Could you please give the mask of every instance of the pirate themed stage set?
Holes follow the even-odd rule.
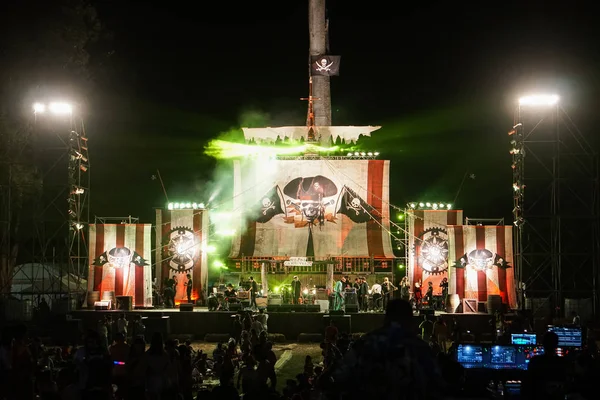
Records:
[[[462,226],[463,212],[446,206],[415,203],[401,209],[389,203],[390,161],[378,159],[378,152],[355,152],[331,156],[333,143],[355,144],[361,136],[369,136],[380,128],[376,126],[331,126],[330,78],[340,74],[341,57],[328,54],[325,0],[309,0],[310,56],[308,107],[306,126],[243,128],[245,140],[259,148],[264,145],[272,149],[275,142],[300,142],[303,150],[291,155],[276,154],[272,157],[246,157],[233,160],[231,214],[234,226],[228,266],[229,275],[236,275],[236,286],[219,282],[209,291],[208,261],[209,219],[211,211],[197,203],[179,203],[156,211],[154,254],[151,250],[150,225],[91,225],[90,230],[90,263],[89,290],[98,301],[114,301],[129,296],[131,306],[144,307],[161,304],[173,307],[179,304],[211,304],[210,309],[228,308],[229,303],[274,307],[289,305],[299,307],[312,306],[324,311],[331,306],[334,298],[343,297],[346,311],[382,308],[373,299],[384,297],[400,286],[405,296],[429,307],[442,306],[450,312],[475,312],[516,306],[514,278],[512,271],[512,232],[509,226]],[[400,260],[393,252],[392,244],[401,230],[406,253]],[[406,215],[406,224],[400,226],[389,219],[391,207]],[[417,296],[431,286],[424,301]],[[406,270],[408,279],[399,285]]]

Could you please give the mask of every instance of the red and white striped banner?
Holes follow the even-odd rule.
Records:
[[[458,294],[461,299],[475,299],[479,301],[487,301],[488,295],[501,295],[504,303],[513,309],[517,307],[513,262],[512,226],[456,226],[448,228],[449,256],[450,263],[449,274],[449,294]],[[455,262],[460,268],[454,267]]]
[[[186,289],[187,277],[188,273],[192,279],[192,299],[201,301],[203,305],[207,298],[208,273],[207,252],[209,233],[209,221],[208,210],[170,210],[156,209],[156,220],[156,276],[161,284],[169,277],[175,276],[177,281],[175,303],[187,302],[187,294]]]
[[[448,226],[462,225],[463,210],[408,210],[407,215],[408,221],[409,245],[408,276],[413,288],[415,283],[421,281],[422,287],[427,288],[429,281],[433,284],[435,294],[442,293],[439,285],[443,278],[447,277],[448,263]]]
[[[143,307],[152,307],[151,224],[91,224],[89,228],[89,262],[88,291],[98,291],[102,294],[107,291],[114,291],[115,296],[133,296],[134,306]]]

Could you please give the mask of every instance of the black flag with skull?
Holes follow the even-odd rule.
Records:
[[[282,198],[281,191],[279,186],[275,186],[264,195],[256,206],[254,213],[256,216],[255,221],[259,223],[265,223],[269,221],[274,217],[280,214],[284,214],[284,211],[282,207]]]
[[[311,56],[311,76],[338,76],[339,74],[341,56],[323,55],[319,55],[317,56]]]
[[[350,218],[354,223],[364,223],[369,221],[373,212],[373,208],[354,191],[346,186],[344,186],[338,199],[338,213],[343,214]]]

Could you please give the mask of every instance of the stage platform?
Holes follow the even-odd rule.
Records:
[[[98,319],[110,314],[114,321],[124,312],[131,322],[136,315],[141,315],[144,320],[147,336],[156,331],[169,335],[191,335],[195,339],[203,340],[208,334],[226,334],[231,332],[232,326],[232,317],[237,312],[219,311],[208,311],[206,307],[196,307],[191,311],[179,311],[179,309],[150,309],[129,311],[109,310],[82,310],[70,312],[73,319],[81,320],[81,328],[95,329]],[[365,333],[382,326],[384,319],[384,313],[350,313],[342,316],[319,312],[269,312],[268,329],[270,333],[281,334],[288,340],[295,341],[300,334],[322,334],[329,321],[333,318],[341,331],[347,331],[351,333]],[[488,334],[490,314],[449,314],[442,312],[435,312],[435,316],[442,316],[449,325],[455,317],[463,330],[469,330],[475,335]],[[413,327],[417,329],[423,317],[415,314],[413,320]]]

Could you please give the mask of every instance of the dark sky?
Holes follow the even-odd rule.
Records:
[[[585,128],[595,125],[599,90],[596,15],[587,3],[577,2],[566,5],[538,1],[466,2],[431,1],[425,6],[413,6],[409,3],[373,0],[366,2],[329,0],[331,52],[342,56],[341,75],[332,79],[333,121],[335,125],[381,124],[384,128],[363,144],[365,149],[376,150],[392,160],[391,201],[400,206],[411,200],[452,201],[465,173],[474,173],[476,178],[467,180],[456,204],[473,217],[500,217],[509,215],[512,208],[510,160],[506,132],[512,124],[513,105],[520,94],[537,90],[559,93],[570,115]],[[244,2],[95,1],[106,29],[114,34],[113,53],[107,65],[109,80],[95,91],[88,120],[93,177],[93,213],[100,216],[133,215],[152,221],[152,208],[165,203],[159,184],[150,177],[160,168],[171,199],[202,201],[204,183],[210,180],[214,161],[203,155],[203,146],[224,131],[238,127],[248,113],[265,113],[268,126],[303,124],[307,105],[298,99],[307,95],[307,61],[308,41],[307,0]]]

